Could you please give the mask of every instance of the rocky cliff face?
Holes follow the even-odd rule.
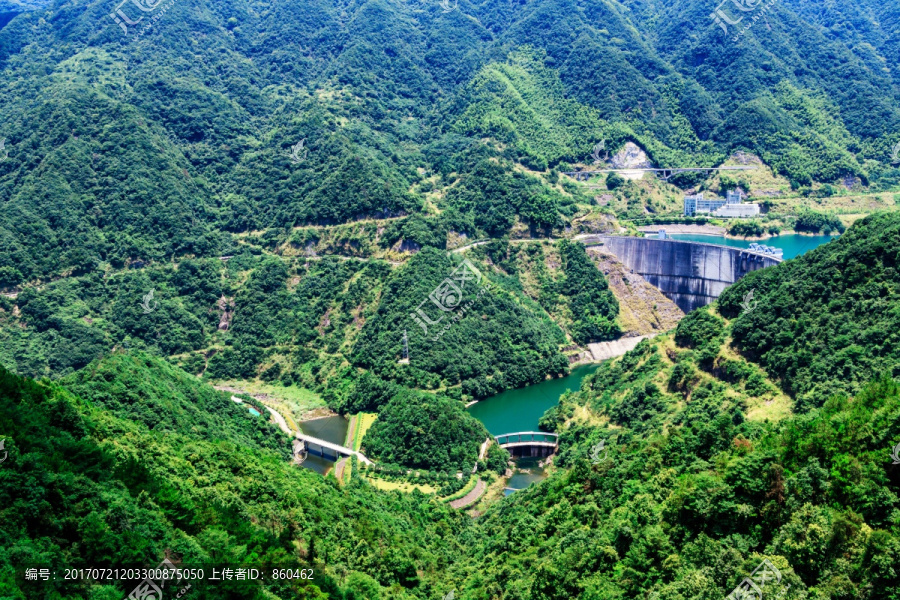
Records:
[[[588,253],[607,278],[611,289],[620,305],[619,320],[625,337],[634,337],[650,335],[668,331],[675,328],[685,313],[671,300],[637,273],[632,273],[613,255],[596,248],[589,248]]]
[[[623,148],[610,159],[609,163],[612,168],[623,169],[652,168],[652,164],[646,154],[642,149],[632,142],[627,142]]]

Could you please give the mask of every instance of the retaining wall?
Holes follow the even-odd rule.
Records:
[[[744,249],[693,242],[647,238],[612,236],[593,236],[582,241],[589,246],[599,246],[616,257],[631,271],[639,274],[674,302],[686,313],[711,303],[729,286],[750,272],[777,264],[782,261],[776,258]]]

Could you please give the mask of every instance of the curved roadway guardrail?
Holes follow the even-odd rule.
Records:
[[[528,431],[526,432],[517,432],[495,436],[495,439],[500,447],[507,448],[522,446],[535,446],[556,447],[558,444],[558,435],[553,433]]]

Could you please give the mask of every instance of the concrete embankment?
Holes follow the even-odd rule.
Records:
[[[711,303],[729,286],[750,272],[778,264],[779,259],[743,249],[692,242],[646,238],[606,236],[594,236],[584,242],[589,245],[599,243],[604,249],[617,257],[628,269],[640,275],[678,305],[686,313]]]
[[[626,338],[622,338],[609,342],[593,343],[587,344],[594,360],[598,362],[622,356],[636,347],[641,340],[655,337],[655,334]]]

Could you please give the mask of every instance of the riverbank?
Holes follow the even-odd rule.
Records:
[[[719,237],[730,240],[753,242],[763,241],[781,237],[800,236],[812,238],[825,236],[826,234],[820,233],[798,232],[791,229],[784,229],[775,234],[768,233],[758,236],[746,236],[730,234],[725,227],[710,225],[665,224],[661,225],[642,226],[637,228],[640,233],[657,235],[660,230],[664,230],[667,235],[678,236],[685,235]],[[715,243],[702,240],[697,240],[706,243]]]
[[[214,382],[213,387],[218,390],[236,394],[245,394],[263,403],[278,409],[291,427],[296,429],[297,423],[314,419],[333,416],[337,414],[327,407],[324,401],[317,393],[304,388],[293,386],[286,387],[249,380],[223,380]]]
[[[734,236],[713,236],[693,234],[672,234],[670,239],[674,241],[693,242],[723,246],[734,248],[749,249],[751,243],[756,239],[764,239],[765,245],[781,249],[785,260],[791,259],[801,255],[808,251],[837,238],[836,235],[813,234],[790,232],[767,238],[746,238]]]

